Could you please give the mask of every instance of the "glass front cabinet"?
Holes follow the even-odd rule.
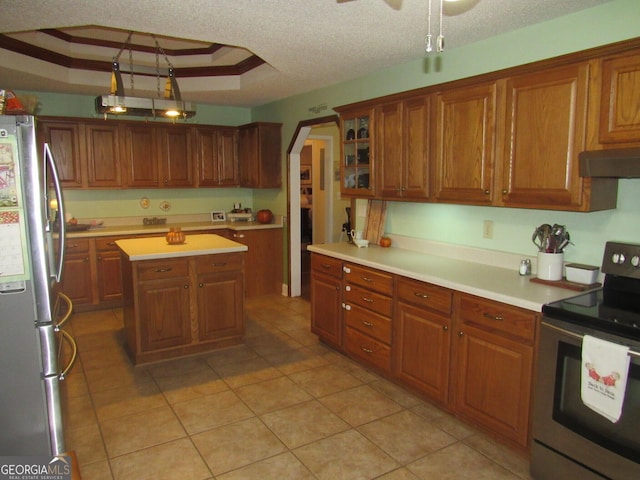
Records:
[[[358,197],[370,197],[374,195],[374,174],[373,139],[371,134],[373,130],[373,110],[368,110],[353,112],[345,112],[341,114],[341,166],[340,170],[341,176],[341,194]]]

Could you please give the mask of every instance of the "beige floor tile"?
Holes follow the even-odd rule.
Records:
[[[313,351],[307,348],[299,348],[301,349],[289,350],[283,353],[265,356],[266,360],[284,374],[288,375],[321,366],[330,364],[322,355],[315,354]]]
[[[243,344],[235,346],[216,351],[206,355],[204,358],[208,365],[215,369],[219,367],[256,358],[257,354],[245,345]]]
[[[98,310],[100,311],[86,312],[81,314],[75,313],[71,316],[71,321],[74,337],[80,337],[86,333],[93,334],[116,331],[122,327],[122,319],[115,314],[116,310]]]
[[[206,370],[196,370],[171,376],[163,376],[158,378],[156,382],[169,403],[173,404],[212,394],[221,392],[229,389],[228,385],[210,368],[207,366]]]
[[[305,347],[317,345],[319,341],[318,337],[310,331],[309,322],[307,319],[307,324],[304,326],[298,326],[297,324],[291,327],[286,328],[286,329],[282,331]]]
[[[103,438],[97,423],[93,423],[79,428],[67,428],[64,433],[65,439],[65,446],[67,450],[76,452],[79,464],[83,465],[107,460],[107,454],[104,445]]]
[[[256,417],[206,431],[191,438],[212,472],[217,476],[223,473],[243,467],[257,461],[285,452],[286,448],[274,434]]]
[[[151,409],[166,406],[167,402],[155,383],[151,382],[146,382],[139,385],[121,387],[94,393],[92,395],[97,417],[100,422],[110,419],[142,412]]]
[[[219,480],[314,480],[315,478],[307,468],[291,453],[285,453],[266,459],[216,477]]]
[[[65,428],[80,428],[97,424],[97,418],[95,414],[93,402],[90,395],[68,398],[64,398],[62,403],[64,413],[63,424]]]
[[[245,343],[248,347],[253,349],[258,355],[265,356],[279,354],[292,350],[301,348],[304,346],[291,337],[281,332],[273,332],[265,335],[248,338],[245,339]]]
[[[330,364],[326,364],[328,365],[290,375],[290,378],[310,393],[316,397],[322,397],[348,389],[363,384],[360,380],[341,368]]]
[[[350,426],[317,401],[313,400],[265,414],[261,417],[263,421],[285,444],[290,450],[306,444],[311,443],[334,434],[347,430]]]
[[[421,458],[406,466],[409,470],[423,480],[430,480],[434,479],[443,480],[518,480],[518,477],[471,448],[459,442]]]
[[[421,480],[412,473],[406,468],[403,467],[376,478],[376,480]]]
[[[402,410],[401,406],[385,396],[366,385],[362,385],[357,387],[330,395],[319,399],[322,403],[339,416],[353,426],[358,426],[392,414]]]
[[[108,461],[102,461],[94,463],[86,464],[79,459],[80,469],[80,473],[83,480],[113,480],[110,466]]]
[[[514,473],[523,479],[530,479],[529,468],[529,460],[521,453],[515,452],[508,447],[499,443],[487,435],[480,433],[466,437],[463,442],[467,445],[488,457],[508,470]]]
[[[311,396],[287,377],[280,377],[273,379],[245,386],[235,389],[239,397],[258,415],[300,403],[311,399]]]
[[[419,405],[424,402],[420,398],[399,386],[385,379],[378,379],[368,384],[373,388],[373,389],[382,393],[401,405],[406,408],[408,408]]]
[[[94,348],[90,350],[82,352],[83,366],[85,372],[93,370],[113,368],[129,368],[131,365],[131,361],[123,349],[113,346],[114,347],[98,348]]]
[[[223,380],[232,388],[238,388],[242,386],[259,382],[279,377],[283,375],[279,370],[274,367],[262,357],[256,357],[251,359],[239,362],[231,363],[214,367],[214,369]]]
[[[113,419],[100,423],[104,440],[109,457],[112,458],[139,450],[185,437],[186,433],[173,412],[168,406],[152,409],[141,413]]]
[[[88,395],[89,391],[85,376],[81,365],[76,360],[76,364],[60,384],[61,391],[61,395],[63,395],[67,398]]]
[[[455,438],[447,434],[423,418],[406,410],[397,413],[369,423],[358,428],[362,434],[391,456],[401,464],[406,464],[418,459],[426,454],[442,448],[456,442]]]
[[[211,474],[193,445],[188,439],[182,439],[125,455],[111,460],[115,480],[203,480],[211,478]]]
[[[430,420],[435,425],[442,429],[442,430],[458,439],[463,439],[477,432],[475,429],[452,415],[427,402],[422,402],[424,403],[411,408],[411,411]]]
[[[172,407],[187,431],[191,435],[224,425],[254,417],[253,413],[235,393],[231,391],[226,391],[175,404]]]
[[[309,470],[321,480],[335,480],[340,479],[349,480],[372,479],[399,467],[395,461],[360,434],[354,430],[344,432],[296,449],[294,453]]]
[[[164,377],[168,377],[186,374],[198,371],[211,371],[211,367],[207,362],[207,357],[201,356],[192,356],[194,357],[181,358],[169,360],[152,365],[147,368],[153,377],[153,378],[157,380]]]
[[[127,387],[133,387],[154,381],[147,369],[141,368],[137,368],[130,365],[129,366],[116,368],[112,367],[89,370],[85,370],[85,375],[89,391],[93,394],[116,388]]]

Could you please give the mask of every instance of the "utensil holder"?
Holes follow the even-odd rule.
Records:
[[[564,257],[563,253],[551,253],[539,252],[537,258],[537,278],[544,280],[555,281],[562,280],[563,276],[563,263]]]

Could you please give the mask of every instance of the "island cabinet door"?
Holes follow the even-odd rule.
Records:
[[[179,277],[138,283],[138,310],[140,322],[140,348],[142,352],[146,352],[189,344],[191,340],[190,303],[190,289],[188,277]]]
[[[226,338],[242,336],[244,332],[243,311],[243,271],[224,271],[219,273],[209,273],[198,276],[197,294],[199,337],[199,341],[214,340],[220,340]]]

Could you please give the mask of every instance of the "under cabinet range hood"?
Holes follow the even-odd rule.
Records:
[[[631,178],[640,178],[640,148],[622,148],[618,149],[584,151],[579,154],[579,164],[580,176],[585,177]]]

